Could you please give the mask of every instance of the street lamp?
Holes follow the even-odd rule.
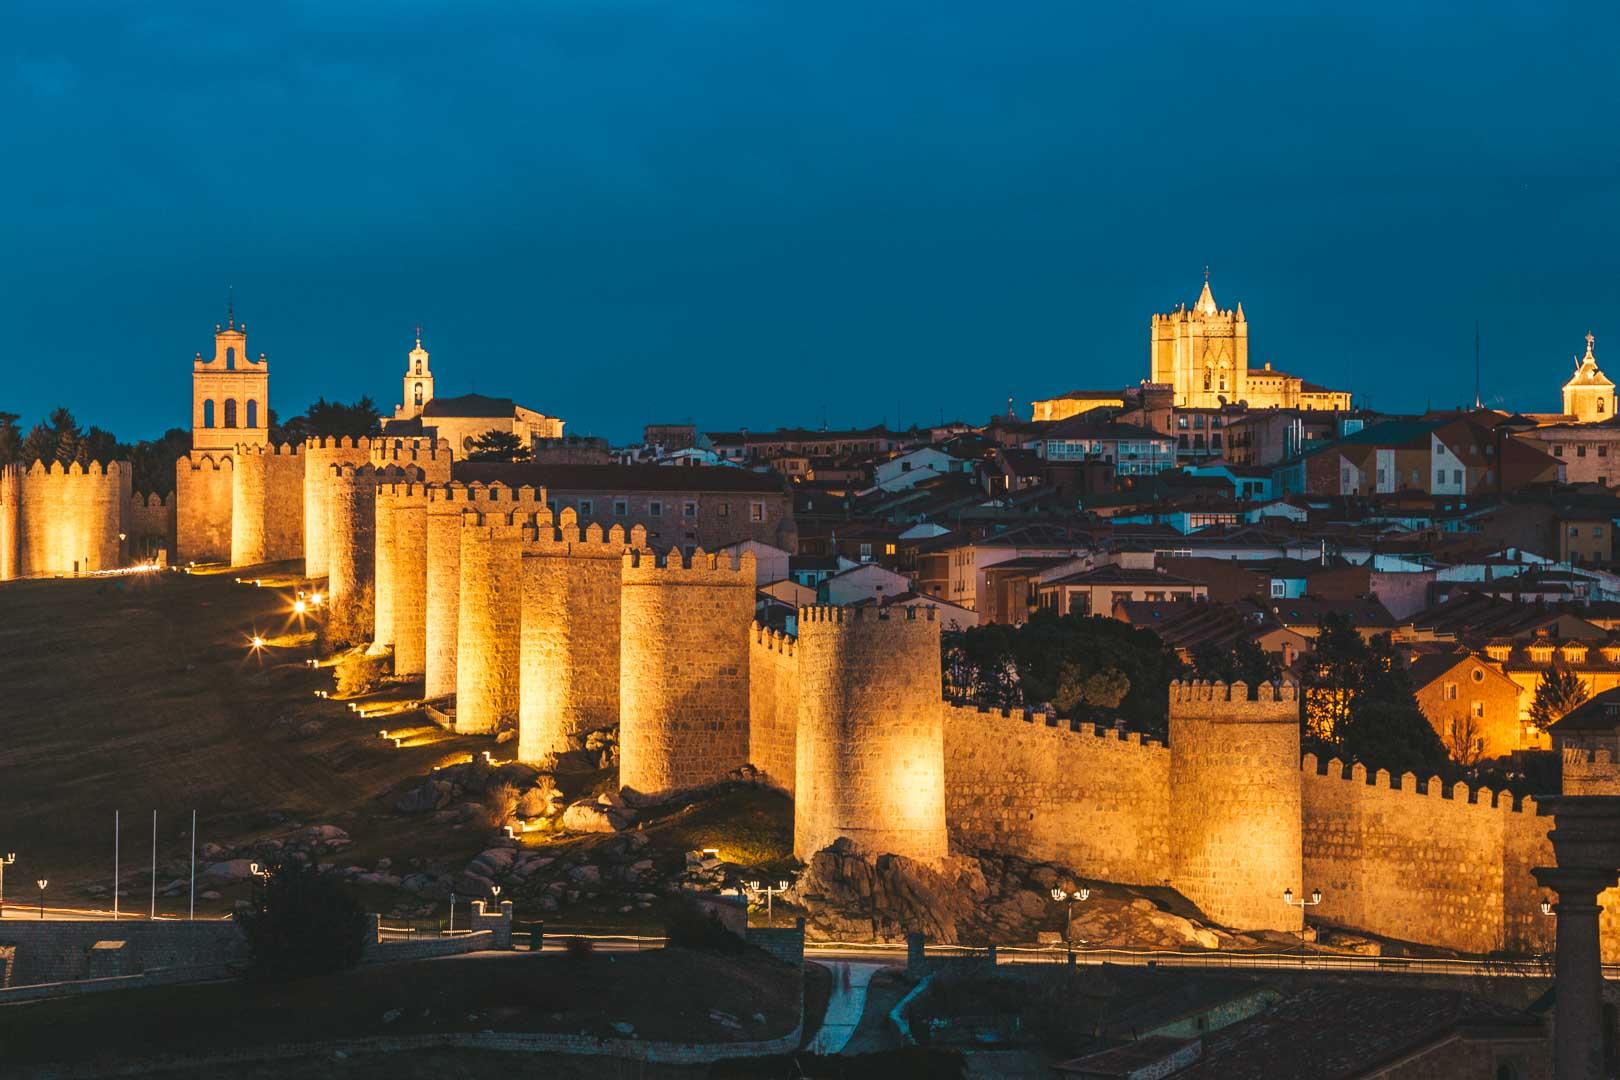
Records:
[[[44,920],[44,901],[45,893],[48,883],[48,879],[42,878],[35,881],[39,890],[39,919]]]
[[[1064,939],[1066,945],[1070,943],[1072,923],[1072,910],[1074,902],[1082,902],[1088,899],[1090,894],[1089,888],[1082,887],[1071,892],[1058,887],[1054,887],[1049,891],[1054,901],[1065,905],[1066,917]]]
[[[786,881],[780,881],[774,886],[764,884],[757,880],[744,883],[747,889],[756,894],[763,893],[767,901],[767,926],[773,925],[773,903],[774,895],[786,892],[792,885]]]
[[[1543,899],[1540,903],[1540,911],[1545,916],[1552,916],[1554,913],[1554,903],[1549,899]]]
[[[250,864],[250,874],[260,879],[262,883],[267,883],[271,875],[271,870],[267,867],[261,867],[256,861]]]
[[[14,863],[16,859],[16,854],[13,851],[0,858],[0,917],[3,917],[4,911],[4,868]]]
[[[1291,906],[1299,906],[1302,910],[1302,921],[1300,933],[1300,939],[1301,951],[1300,956],[1302,966],[1305,961],[1305,932],[1304,909],[1310,906],[1319,905],[1322,901],[1323,895],[1320,889],[1313,890],[1309,899],[1303,898],[1296,900],[1290,887],[1284,890],[1283,898],[1285,903]]]
[[[452,891],[449,896],[449,903],[450,907],[449,916],[449,923],[447,933],[453,934],[454,930],[454,911],[456,899],[456,894]]]

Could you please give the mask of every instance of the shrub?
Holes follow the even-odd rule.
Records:
[[[743,952],[747,947],[746,940],[723,925],[717,912],[706,908],[691,896],[679,896],[668,908],[664,921],[666,939],[669,946],[716,952],[729,955]]]
[[[374,597],[372,585],[367,584],[354,594],[328,603],[325,618],[318,635],[319,648],[324,655],[329,655],[347,648],[369,644],[373,633],[373,613]]]
[[[255,972],[264,978],[287,979],[348,969],[360,962],[369,922],[364,911],[338,880],[324,873],[313,863],[285,861],[272,864],[266,877],[256,884],[250,904],[238,910],[235,917],[248,942]]]
[[[381,686],[387,674],[389,660],[387,656],[372,656],[356,653],[343,657],[334,667],[335,689],[339,697],[353,697],[372,692]]]
[[[490,786],[483,797],[484,822],[490,829],[498,829],[512,821],[520,800],[520,791],[515,785],[503,781]]]

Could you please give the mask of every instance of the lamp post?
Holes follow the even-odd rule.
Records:
[[[773,925],[773,901],[774,895],[785,892],[791,887],[788,881],[779,881],[773,886],[754,880],[745,883],[746,888],[751,892],[758,894],[763,892],[767,901],[767,927]]]
[[[1089,888],[1079,888],[1069,892],[1059,887],[1054,887],[1049,891],[1054,901],[1065,905],[1066,918],[1065,923],[1064,941],[1066,946],[1070,943],[1072,926],[1072,910],[1074,902],[1082,902],[1088,899],[1090,892]]]
[[[1302,897],[1296,900],[1291,888],[1286,888],[1283,894],[1284,902],[1291,906],[1299,906],[1302,910],[1302,920],[1300,932],[1300,954],[1301,964],[1305,964],[1305,930],[1304,909],[1310,906],[1319,905],[1322,901],[1323,895],[1320,889],[1313,890],[1309,899]]]
[[[263,867],[255,861],[250,864],[250,874],[259,879],[263,883],[267,883],[271,875],[271,870],[267,867]]]
[[[39,892],[39,916],[40,920],[44,920],[44,903],[45,891],[48,884],[48,880],[44,878],[39,878],[36,882]]]
[[[0,917],[4,916],[4,871],[5,867],[14,863],[16,859],[16,855],[13,851],[0,858]]]
[[[453,934],[454,930],[454,910],[456,899],[456,894],[452,891],[449,896],[449,923],[447,931],[448,934]]]

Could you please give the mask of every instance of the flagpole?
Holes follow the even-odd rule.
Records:
[[[113,913],[115,921],[119,918],[119,900],[118,896],[119,874],[119,845],[121,829],[120,816],[121,811],[115,810],[115,869],[113,889]]]
[[[155,921],[156,875],[157,833],[157,812],[154,808],[152,815],[152,847],[151,870],[151,905],[149,918]]]
[[[194,919],[195,909],[195,876],[196,854],[196,810],[194,809],[192,814],[191,837],[190,896],[188,914],[188,920]]]

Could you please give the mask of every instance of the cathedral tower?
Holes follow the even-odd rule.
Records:
[[[402,404],[395,412],[394,420],[409,420],[420,416],[423,408],[434,397],[433,378],[429,363],[429,352],[422,347],[420,325],[416,330],[416,344],[408,355],[408,365],[403,380]]]
[[[1173,386],[1176,407],[1213,408],[1247,399],[1248,355],[1248,326],[1241,303],[1233,310],[1219,310],[1213,298],[1206,269],[1202,292],[1191,310],[1179,305],[1172,313],[1151,316],[1151,382]]]
[[[1576,362],[1574,375],[1563,387],[1563,412],[1576,418],[1577,423],[1586,423],[1607,420],[1614,416],[1615,400],[1615,384],[1598,368],[1594,353],[1595,336],[1589,332],[1586,336],[1587,349],[1584,358]]]
[[[261,446],[268,442],[268,365],[263,353],[256,361],[249,358],[246,348],[245,323],[239,326],[235,323],[233,305],[228,307],[227,325],[216,324],[214,357],[206,361],[199,351],[194,359],[193,380],[193,449],[200,451],[230,451],[238,445]]]

